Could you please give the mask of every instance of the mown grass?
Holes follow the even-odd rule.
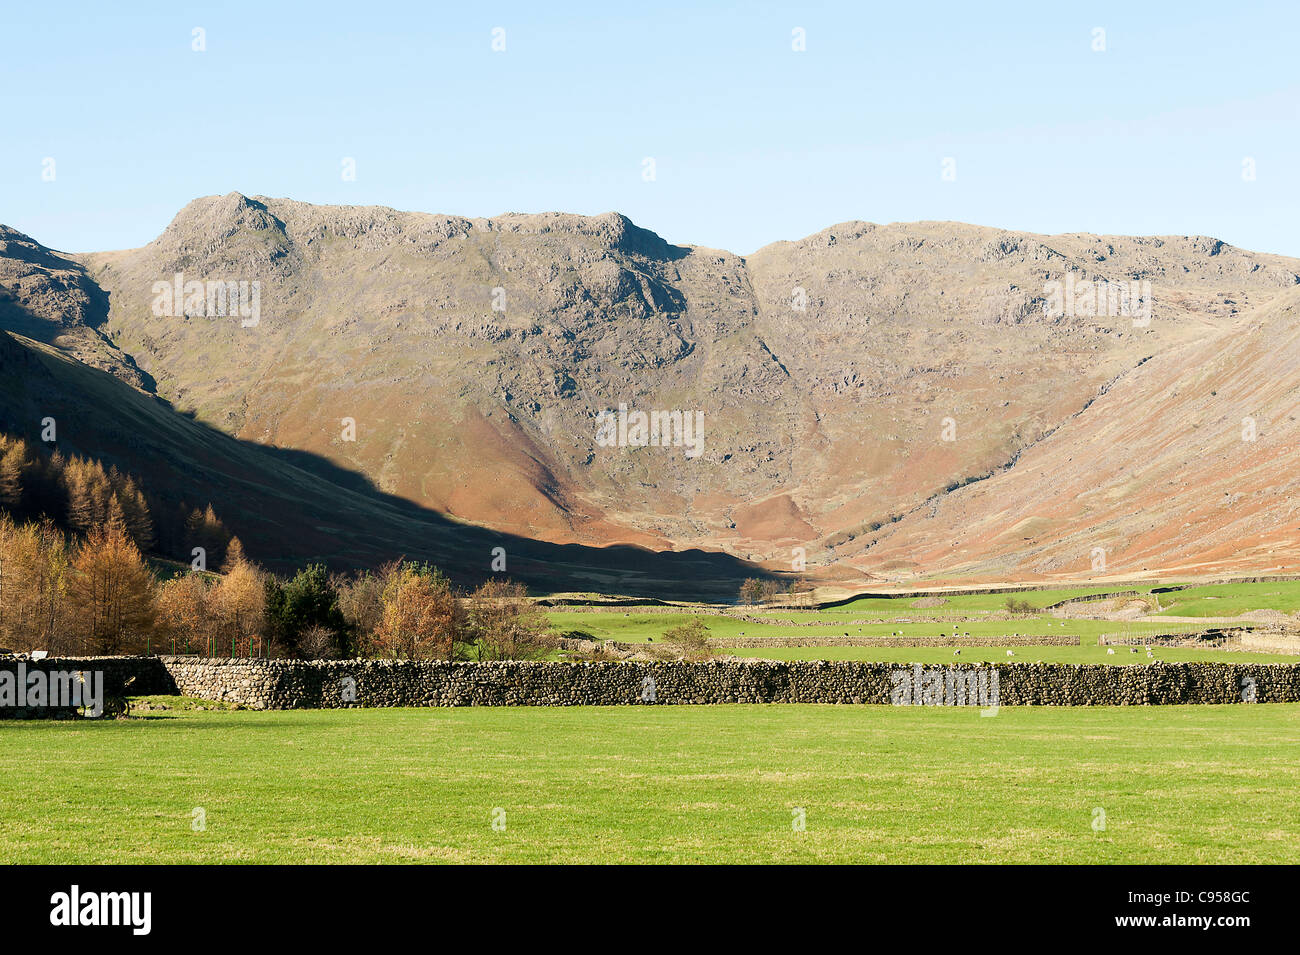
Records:
[[[1003,708],[992,719],[966,708],[774,705],[762,706],[310,711],[183,711],[127,721],[10,724],[0,729],[0,862],[18,862],[831,862],[1294,863],[1300,861],[1300,824],[1293,798],[1300,781],[1300,705],[1121,708]],[[194,809],[206,812],[205,831],[193,831]],[[504,832],[492,828],[496,808],[506,811]],[[799,808],[806,814],[806,832],[791,827]]]

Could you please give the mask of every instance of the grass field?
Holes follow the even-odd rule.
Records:
[[[992,719],[965,708],[776,705],[764,706],[308,711],[179,711],[126,721],[11,724],[0,729],[4,790],[0,805],[0,862],[802,862],[1300,862],[1300,822],[1293,797],[1300,783],[1300,705],[1069,709],[1004,708]],[[191,829],[196,807],[206,811],[205,831]],[[505,809],[505,831],[491,827],[495,808]],[[806,813],[806,831],[793,831],[796,809]]]
[[[774,659],[814,659],[936,663],[952,660],[952,649],[936,648],[903,649],[879,647],[731,648],[728,639],[775,637],[950,637],[957,633],[965,660],[1005,660],[1006,646],[980,647],[982,637],[1067,635],[1078,640],[1080,646],[1014,646],[1017,658],[1049,662],[1131,664],[1148,662],[1144,654],[1133,655],[1121,648],[1112,656],[1097,644],[1102,633],[1121,633],[1137,637],[1147,634],[1194,631],[1205,625],[1162,620],[1159,614],[1142,620],[1062,619],[1041,610],[1044,606],[1083,596],[1117,592],[1150,593],[1150,586],[1115,584],[1103,586],[1077,586],[1009,595],[1041,609],[1037,615],[1003,619],[1007,594],[951,595],[939,606],[916,606],[920,598],[860,598],[842,606],[822,610],[754,609],[748,615],[772,619],[771,623],[756,623],[708,610],[659,613],[620,608],[591,612],[555,611],[548,614],[551,624],[561,632],[578,632],[594,638],[634,644],[659,639],[666,630],[699,615],[722,653]],[[1159,595],[1164,615],[1195,617],[1234,616],[1258,609],[1300,612],[1300,580],[1254,584],[1207,585]],[[1157,657],[1171,662],[1222,659],[1231,662],[1296,662],[1296,655],[1172,649],[1157,651]],[[850,621],[883,618],[889,623],[855,624]],[[962,617],[938,622],[911,617]]]
[[[1271,609],[1286,613],[1300,612],[1300,582],[1286,581],[1244,584],[1212,585],[1159,595],[1164,614],[1180,616],[1231,616],[1261,609]]]
[[[830,622],[824,626],[793,626],[777,624],[757,624],[724,615],[701,613],[713,638],[723,640],[729,637],[798,636],[891,636],[896,630],[907,636],[934,637],[953,634],[954,623],[914,623],[852,626]],[[633,643],[660,637],[666,629],[691,619],[691,614],[601,611],[584,613],[549,613],[548,617],[553,625],[562,631],[581,631],[597,638]],[[1095,641],[1098,634],[1126,629],[1132,632],[1158,633],[1180,628],[1176,625],[1157,622],[1122,623],[1094,620],[1065,620],[1044,617],[1001,621],[966,621],[956,624],[960,633],[971,633],[972,638],[1016,633],[1037,635],[1066,634]],[[1181,629],[1193,629],[1192,625],[1183,625]]]

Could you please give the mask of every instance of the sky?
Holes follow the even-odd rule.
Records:
[[[204,4],[78,1],[55,5],[6,3],[0,13],[0,221],[60,250],[75,252],[137,247],[153,239],[189,200],[229,192],[473,216],[554,210],[590,214],[616,210],[668,240],[747,254],[770,242],[800,238],[844,221],[954,220],[1042,233],[1206,234],[1248,249],[1300,256],[1300,71],[1296,67],[1300,3],[1277,2],[1041,3],[654,3],[221,2]]]

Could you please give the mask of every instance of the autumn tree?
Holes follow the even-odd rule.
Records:
[[[185,529],[186,553],[190,553],[194,547],[202,547],[205,554],[206,566],[210,568],[218,568],[231,536],[217,515],[210,502],[204,510],[195,507],[187,519]]]
[[[127,530],[139,550],[146,552],[152,549],[155,543],[154,524],[144,495],[134,480],[128,475],[122,475],[114,468],[110,473],[110,483],[113,487],[113,494],[122,509]]]
[[[119,510],[108,522],[94,529],[78,547],[72,561],[69,586],[75,632],[88,651],[106,654],[142,651],[155,628],[155,589],[154,580],[126,529]]]
[[[20,438],[10,438],[6,436],[0,436],[0,504],[14,513],[20,512],[23,501],[24,476],[32,464],[25,441]]]
[[[763,594],[763,582],[754,578],[749,578],[744,581],[741,586],[739,592],[739,599],[742,604],[750,606],[755,606],[762,600]]]
[[[333,581],[338,594],[340,609],[351,631],[357,650],[367,652],[371,649],[374,635],[382,620],[384,604],[383,597],[388,582],[401,566],[401,561],[393,561],[380,567],[378,571],[367,570],[353,577],[338,577]]]
[[[211,608],[216,626],[217,648],[230,647],[231,656],[251,656],[254,639],[263,636],[266,623],[266,589],[262,572],[241,557],[236,563],[229,567],[211,590]]]
[[[22,651],[43,649],[56,654],[73,651],[68,641],[67,612],[68,553],[64,535],[49,521],[16,525],[6,516],[0,518],[0,647]]]
[[[241,564],[247,561],[242,543],[237,536],[232,536],[226,547],[224,560],[221,566],[222,573],[227,572]]]
[[[374,635],[374,643],[381,653],[399,659],[454,659],[463,654],[467,636],[465,610],[451,588],[450,581],[435,568],[404,561],[390,576],[382,595],[383,611]]]
[[[474,654],[478,660],[504,660],[537,659],[548,654],[556,646],[544,610],[528,599],[526,587],[518,583],[494,578],[488,580],[472,593],[468,601],[468,616],[470,636],[474,644]]]
[[[157,618],[161,638],[170,641],[175,652],[209,654],[216,635],[216,616],[211,595],[212,585],[206,575],[188,571],[166,581],[159,587],[156,600]]]

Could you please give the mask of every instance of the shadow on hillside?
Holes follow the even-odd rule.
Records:
[[[779,576],[727,554],[702,551],[659,552],[636,546],[560,545],[461,523],[407,500],[381,491],[365,476],[309,452],[265,446],[236,438],[179,412],[157,396],[143,394],[108,373],[44,351],[5,334],[0,345],[0,426],[40,447],[40,420],[51,415],[59,420],[59,450],[100,459],[138,477],[148,493],[171,507],[213,506],[226,525],[240,537],[250,556],[272,569],[283,572],[318,560],[339,571],[374,567],[399,556],[436,564],[461,584],[473,584],[493,575],[493,560],[504,554],[506,575],[537,590],[617,593],[641,597],[725,600],[734,599],[741,579]]]

